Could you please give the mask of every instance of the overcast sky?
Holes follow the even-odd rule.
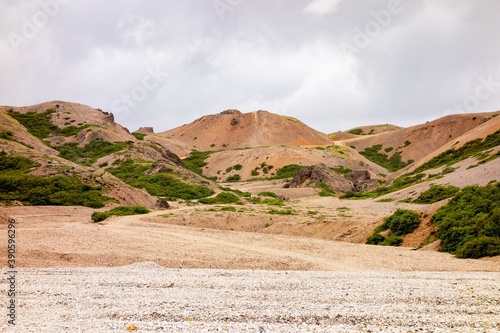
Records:
[[[52,100],[76,102],[113,112],[117,121],[132,131],[141,126],[153,126],[156,132],[167,130],[190,122],[202,116],[233,108],[248,112],[261,109],[298,118],[315,129],[328,133],[363,125],[391,123],[402,126],[410,126],[453,113],[491,111],[500,110],[500,1],[494,0],[184,0],[0,0],[0,105],[24,106]]]

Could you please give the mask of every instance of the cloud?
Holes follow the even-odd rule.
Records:
[[[336,12],[339,5],[342,1],[343,0],[313,0],[312,2],[307,5],[304,9],[304,12],[310,14],[318,15],[320,16],[334,12]]]

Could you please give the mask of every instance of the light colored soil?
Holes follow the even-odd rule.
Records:
[[[270,216],[278,221],[276,230],[267,231],[268,215],[249,213],[244,222],[254,220],[255,232],[239,231],[236,227],[241,224],[237,217],[225,212],[212,212],[213,221],[201,219],[198,226],[196,207],[181,207],[176,210],[160,211],[144,216],[113,217],[101,223],[93,223],[89,220],[92,209],[73,207],[19,207],[6,209],[7,214],[17,218],[17,267],[80,267],[115,266],[147,261],[151,261],[165,267],[182,268],[264,269],[293,270],[338,270],[345,271],[374,270],[409,271],[500,271],[499,258],[480,260],[459,260],[446,253],[418,251],[408,248],[381,247],[319,239],[322,235],[310,235],[317,238],[275,234],[287,228],[300,234],[300,229],[293,229],[293,223],[286,221],[287,217]],[[318,228],[307,229],[307,225],[301,224],[302,234],[327,232]],[[2,224],[1,243],[6,245],[6,224]],[[218,221],[216,214],[227,213]],[[178,225],[183,218],[185,225]],[[350,227],[359,227],[360,222]],[[329,226],[333,230],[336,224]],[[3,260],[1,266],[7,265]]]

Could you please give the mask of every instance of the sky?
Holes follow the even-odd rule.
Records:
[[[144,126],[153,126],[156,133],[181,126],[203,116],[234,108],[244,112],[263,110],[297,118],[319,131],[330,133],[359,126],[389,123],[405,127],[426,122],[449,114],[500,110],[500,0],[166,0],[0,0],[0,105],[23,106],[54,100],[81,103],[113,113],[116,121],[133,131]]]

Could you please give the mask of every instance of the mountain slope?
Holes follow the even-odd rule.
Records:
[[[161,133],[160,135],[177,140],[200,151],[254,147],[283,145],[292,146],[325,145],[331,143],[327,136],[312,129],[294,118],[281,116],[265,111],[258,111],[244,114],[236,111],[224,113],[202,117],[189,124]]]
[[[417,164],[425,157],[449,143],[454,142],[462,135],[493,119],[498,112],[490,112],[488,113],[460,114],[447,116],[419,125],[383,133],[376,135],[368,135],[342,141],[347,145],[355,148],[359,152],[363,152],[367,149],[378,145],[380,148],[379,153],[385,154],[389,157],[397,153],[399,153],[403,161],[413,160]]]

